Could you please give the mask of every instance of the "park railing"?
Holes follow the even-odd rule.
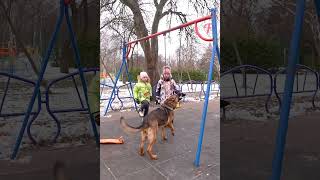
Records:
[[[279,107],[281,107],[281,95],[283,94],[286,69],[282,69],[273,74],[272,72],[266,69],[259,67],[251,65],[240,65],[232,68],[226,71],[221,74],[221,81],[223,82],[221,86],[222,93],[221,94],[221,99],[226,100],[245,98],[261,97],[266,97],[265,102],[265,109],[269,114],[269,103],[271,102],[271,98],[274,92],[276,98],[279,104]],[[319,77],[319,73],[307,66],[298,64],[296,66],[295,80],[294,85],[293,94],[299,94],[304,93],[306,94],[311,93],[311,102],[313,107],[316,108],[315,100],[318,91],[320,87]]]
[[[79,71],[64,76],[50,81],[47,87],[43,92],[39,91],[36,101],[36,106],[32,110],[30,114],[31,118],[27,126],[27,134],[29,138],[33,144],[37,144],[36,140],[31,133],[31,129],[34,122],[42,111],[42,104],[45,104],[46,109],[49,114],[57,125],[57,132],[53,139],[53,142],[56,142],[56,140],[59,136],[61,131],[60,119],[55,114],[61,113],[84,112],[88,114],[88,108],[84,104],[84,94],[82,90],[80,93],[78,85],[82,83],[77,83],[77,79],[79,82]],[[16,99],[21,97],[21,95],[27,97],[27,91],[35,87],[36,83],[34,81],[8,73],[0,72],[0,118],[6,121],[13,117],[25,116],[27,112],[26,109],[27,105],[27,101],[24,108],[22,104],[17,104]],[[58,108],[52,106],[50,99],[54,98],[60,94],[62,94],[58,92],[54,93],[53,91],[56,84],[62,81],[72,80],[73,85],[76,92],[74,98],[75,96],[74,102],[78,102],[79,107],[67,108],[62,108],[61,106]],[[90,73],[94,74],[99,73],[99,68],[91,68],[87,69],[83,69],[83,73],[87,76]],[[45,95],[45,101],[44,99],[40,96]],[[18,89],[13,89],[13,87],[17,87],[18,85]],[[13,84],[16,86],[9,86]],[[61,104],[60,100],[58,104]]]

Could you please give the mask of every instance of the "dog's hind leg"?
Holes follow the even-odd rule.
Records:
[[[167,140],[165,129],[165,127],[161,127],[161,133],[162,139],[163,141]]]
[[[152,160],[157,160],[157,155],[153,154],[152,152],[153,146],[156,142],[157,135],[157,131],[158,127],[154,128],[149,128],[148,131],[148,139],[149,143],[147,148],[147,152]]]
[[[144,130],[142,130],[141,133],[141,139],[139,149],[139,154],[142,156],[144,156],[144,144],[147,137],[147,132]]]

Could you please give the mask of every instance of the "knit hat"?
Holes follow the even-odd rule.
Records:
[[[147,77],[149,77],[147,73],[145,72],[140,72],[140,78]]]

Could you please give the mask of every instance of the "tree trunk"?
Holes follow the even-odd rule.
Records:
[[[154,86],[157,82],[159,79],[158,60],[158,40],[156,36],[155,38],[151,39],[151,43],[150,45],[150,41],[145,41],[141,42],[141,46],[144,52],[145,56],[145,64],[146,70],[149,76],[151,81],[151,85]],[[139,5],[137,1],[133,0],[120,0],[121,2],[130,8],[133,13],[134,17],[133,16],[134,22],[134,28],[136,32],[137,38],[141,38],[147,36],[148,36],[148,31],[145,24]],[[157,32],[162,13],[163,8],[167,0],[161,0],[161,2],[157,5],[156,10],[155,16],[152,25],[152,29],[151,33],[153,33]]]
[[[83,38],[86,39],[88,38],[88,29],[89,17],[88,6],[88,2],[87,0],[83,0],[83,8],[84,12],[83,10],[84,24],[82,34]]]
[[[243,64],[238,48],[237,43],[234,41],[236,40],[232,41],[232,44],[236,54],[236,58],[238,62],[239,65],[243,65]],[[245,72],[242,68],[241,71],[243,76],[243,80],[242,87],[245,87]]]
[[[60,58],[59,56],[59,62],[60,72],[63,73],[69,73],[69,59],[72,59],[71,51],[69,47],[69,42],[67,39],[63,44],[62,54]]]

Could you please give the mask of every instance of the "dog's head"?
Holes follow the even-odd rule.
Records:
[[[173,95],[167,98],[164,102],[164,104],[174,109],[176,108],[179,101],[179,96],[176,94]]]
[[[183,99],[182,98],[186,96],[186,94],[181,92],[182,91],[177,90],[173,92],[175,93],[174,94],[178,96],[179,101]]]

